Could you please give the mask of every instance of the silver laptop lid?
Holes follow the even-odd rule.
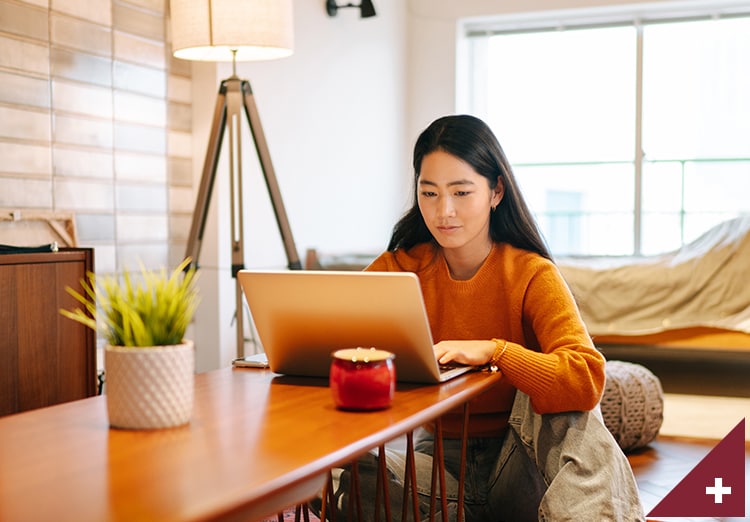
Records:
[[[271,371],[288,375],[328,376],[332,352],[338,349],[362,346],[388,350],[395,354],[397,380],[402,382],[435,383],[443,380],[434,356],[432,339],[418,278],[413,273],[326,271],[270,271],[242,270],[237,273]]]

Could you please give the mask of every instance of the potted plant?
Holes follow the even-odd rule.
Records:
[[[74,310],[59,310],[62,314],[100,333],[106,341],[104,365],[106,380],[107,408],[110,426],[128,429],[146,429],[165,428],[183,425],[189,422],[192,415],[194,380],[194,349],[192,341],[184,339],[185,332],[194,315],[199,301],[196,284],[197,275],[188,257],[170,275],[163,269],[157,272],[148,270],[142,265],[137,281],[129,271],[121,276],[96,276],[91,272],[82,280],[83,294],[69,287],[67,291],[83,306]]]

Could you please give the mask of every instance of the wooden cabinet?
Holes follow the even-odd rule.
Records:
[[[64,248],[57,252],[15,253],[0,255],[0,416],[96,395],[96,334],[88,328],[61,315],[59,309],[77,307],[77,301],[67,293],[66,287],[70,286],[81,291],[80,280],[89,272],[94,270],[93,248]]]

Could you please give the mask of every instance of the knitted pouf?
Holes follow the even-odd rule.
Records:
[[[663,392],[660,381],[651,371],[641,365],[620,361],[606,361],[606,384],[601,403],[601,410],[605,425],[612,434],[623,451],[631,451],[647,445],[657,436],[663,420]]]

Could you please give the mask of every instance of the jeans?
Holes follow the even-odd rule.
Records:
[[[463,509],[466,522],[511,521],[573,521],[577,522],[628,521],[645,521],[635,480],[627,459],[605,426],[598,409],[590,412],[572,412],[539,415],[534,412],[527,394],[517,392],[509,421],[509,428],[502,438],[477,438],[467,440],[467,451]],[[415,461],[420,520],[429,517],[434,442],[431,434],[423,430],[415,436]],[[449,520],[456,520],[461,443],[460,439],[444,439],[443,443]],[[377,471],[377,457],[371,452],[357,460],[364,520],[374,520]],[[392,514],[395,521],[401,518],[405,457],[404,452],[387,449],[386,456]],[[345,468],[334,487],[339,500],[336,520],[346,520],[351,472]],[[409,505],[409,520],[413,520],[412,509]],[[380,520],[386,520],[381,506]]]

